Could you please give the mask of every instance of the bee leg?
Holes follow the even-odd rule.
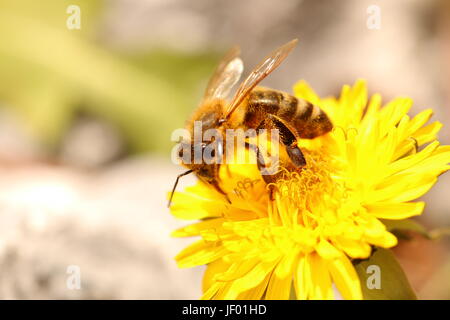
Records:
[[[296,168],[301,168],[306,165],[306,161],[304,156],[302,152],[298,146],[298,140],[295,134],[277,117],[273,115],[269,114],[266,119],[262,121],[258,128],[275,128],[279,130],[280,140],[285,145],[287,153],[290,159]]]
[[[305,166],[306,165],[306,161],[303,154],[301,150],[297,145],[297,142],[294,144],[287,146],[286,145],[286,150],[289,157],[293,163],[297,168],[301,168]]]
[[[231,204],[231,202],[226,192],[221,189],[217,181],[218,180],[214,180],[211,182],[210,183],[215,189],[217,191],[221,194],[224,195],[228,203]]]
[[[256,153],[258,170],[261,172],[261,175],[266,184],[270,186],[269,189],[269,197],[271,201],[274,200],[273,195],[274,189],[275,187],[270,183],[275,183],[276,179],[275,175],[271,175],[263,174],[267,171],[265,161],[263,156],[258,147],[258,146],[246,142],[245,145],[246,149],[250,149],[254,151]]]

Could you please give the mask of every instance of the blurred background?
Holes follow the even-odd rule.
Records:
[[[305,79],[321,95],[337,95],[343,83],[352,84],[358,77],[367,79],[370,93],[380,92],[385,101],[403,95],[414,99],[413,114],[430,107],[436,111],[434,119],[445,123],[440,138],[443,143],[450,144],[450,2],[442,0],[357,0],[339,1],[287,0],[283,1],[137,0],[18,0],[0,0],[0,299],[71,299],[197,299],[200,295],[202,268],[183,270],[177,268],[172,257],[190,241],[170,238],[170,231],[185,224],[171,217],[166,206],[166,195],[181,169],[170,162],[171,132],[180,127],[199,101],[207,81],[222,54],[233,44],[241,45],[247,73],[263,57],[276,47],[294,38],[300,38],[300,44],[283,65],[265,81],[264,85],[287,91],[300,79]],[[402,242],[395,251],[420,299],[450,299],[450,241],[444,239],[434,242],[414,236],[410,242]],[[431,229],[450,225],[450,174],[444,174],[426,198],[426,213],[418,220]],[[72,265],[81,268],[81,290],[69,290],[66,283]],[[367,21],[374,12],[367,8],[377,5],[381,15],[380,29],[368,29]],[[188,185],[194,180],[187,177],[181,184]],[[79,8],[80,20],[73,19]]]

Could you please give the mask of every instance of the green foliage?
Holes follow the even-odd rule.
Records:
[[[391,250],[380,248],[376,248],[369,259],[354,261],[355,269],[360,279],[364,300],[413,300],[417,299],[415,294],[410,285],[406,276]],[[371,288],[368,282],[371,282],[371,277],[378,276],[371,272],[369,266],[375,266],[379,267],[380,284],[379,288]]]
[[[405,219],[403,220],[381,220],[388,230],[388,231],[392,232],[398,236],[402,238],[409,239],[409,237],[406,232],[410,232],[410,231],[418,233],[427,238],[430,239],[430,235],[426,228],[416,221],[411,219]]]
[[[171,148],[170,133],[174,128],[182,126],[185,118],[196,105],[201,93],[201,85],[209,76],[217,57],[213,54],[188,55],[164,50],[158,50],[145,54],[128,56],[101,45],[95,37],[101,16],[103,2],[94,0],[54,0],[30,1],[0,1],[0,104],[14,111],[39,138],[50,146],[55,146],[78,110],[108,120],[122,132],[133,152],[152,151],[167,152]],[[67,7],[72,4],[80,5],[81,11],[81,30],[70,30],[66,27]]]

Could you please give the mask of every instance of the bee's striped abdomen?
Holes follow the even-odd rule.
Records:
[[[290,120],[293,125],[297,130],[300,137],[302,138],[311,139],[322,135],[330,131],[333,127],[331,122],[326,114],[318,107],[305,100],[301,99],[297,99],[298,103],[296,113],[294,117]]]
[[[248,106],[244,122],[250,127],[256,127],[261,120],[264,119],[264,114],[268,113],[275,115],[286,122],[290,127],[295,128],[299,137],[302,138],[311,139],[329,132],[332,128],[332,124],[327,115],[318,107],[305,100],[299,99],[288,94],[279,91],[268,89],[255,89],[249,94],[248,101]]]

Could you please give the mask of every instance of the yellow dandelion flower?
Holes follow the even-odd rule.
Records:
[[[424,202],[413,202],[432,187],[440,174],[449,169],[450,146],[440,146],[436,136],[441,127],[439,122],[428,123],[433,110],[425,110],[411,119],[407,114],[413,102],[407,98],[398,98],[381,107],[381,96],[376,94],[368,100],[365,81],[357,81],[353,87],[344,86],[339,98],[320,99],[304,81],[294,85],[294,94],[319,106],[328,114],[335,127],[329,134],[311,140],[299,141],[308,165],[300,171],[289,173],[275,184],[275,191],[272,199],[256,165],[223,165],[220,170],[221,188],[230,196],[231,204],[212,188],[200,182],[175,195],[171,211],[177,218],[201,221],[173,232],[175,237],[200,236],[200,240],[183,250],[176,258],[180,268],[207,265],[203,283],[203,299],[288,299],[294,292],[297,299],[333,299],[333,283],[345,299],[362,299],[361,283],[351,262],[355,259],[364,259],[370,257],[373,247],[391,248],[397,244],[397,238],[387,230],[381,219],[399,220],[422,214]]]

